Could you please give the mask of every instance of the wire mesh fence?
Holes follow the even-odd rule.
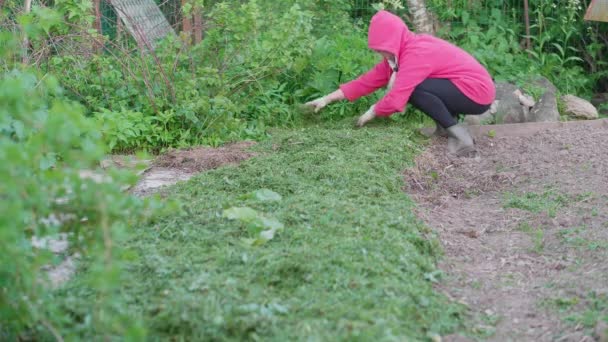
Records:
[[[110,0],[100,0],[101,28],[101,33],[107,36],[111,39],[115,39],[121,35],[123,28],[116,9],[112,4]],[[183,15],[181,10],[182,2],[179,0],[155,0],[156,6],[157,4],[161,12],[175,31],[180,31],[183,19]]]

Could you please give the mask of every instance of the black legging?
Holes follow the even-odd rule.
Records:
[[[416,87],[410,98],[409,102],[414,106],[423,112],[428,115],[443,127],[447,128],[457,124],[457,115],[462,114],[470,114],[477,115],[482,114],[490,108],[490,105],[481,105],[471,100],[465,95],[448,79],[438,79],[428,78]]]

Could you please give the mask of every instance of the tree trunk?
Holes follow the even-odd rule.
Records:
[[[531,49],[531,43],[530,28],[529,11],[529,7],[528,0],[524,0],[524,16],[525,20],[526,38],[526,49],[529,50]]]
[[[22,44],[22,51],[23,55],[22,56],[22,60],[23,64],[29,64],[29,54],[28,56],[29,50],[29,41],[27,35],[28,34],[24,32],[24,38]],[[31,8],[32,0],[25,0],[25,12],[26,14],[31,12]]]
[[[186,15],[185,14],[181,14],[183,15],[182,24],[182,32],[186,34],[188,43],[189,44],[191,43],[192,31],[193,27],[192,22],[192,15],[191,13]],[[182,4],[182,8],[187,2],[187,0],[182,0],[181,2]]]
[[[434,34],[434,21],[432,16],[430,12],[428,11],[425,0],[407,0],[408,9],[413,19],[414,30],[418,33],[423,33]]]
[[[193,13],[194,19],[194,44],[198,44],[202,41],[203,35],[203,26],[201,8],[197,6],[194,11],[194,15]]]
[[[95,18],[94,23],[94,28],[100,37],[102,35],[101,11],[100,8],[101,4],[101,0],[94,0],[93,3],[93,9]],[[94,49],[98,52],[102,47],[102,45],[99,37],[95,37]]]

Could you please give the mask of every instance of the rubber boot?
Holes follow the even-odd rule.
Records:
[[[435,131],[433,135],[435,136],[444,137],[448,137],[448,134],[445,128],[444,128],[438,123],[436,123],[436,127]]]
[[[420,133],[426,137],[430,138],[435,137],[448,137],[448,135],[445,129],[440,124],[436,122],[436,126],[433,131],[433,127],[427,127],[420,129]]]
[[[448,136],[448,152],[455,155],[459,157],[464,156],[473,156],[476,154],[476,150],[473,139],[470,134],[466,126],[462,124],[457,124],[446,129]]]

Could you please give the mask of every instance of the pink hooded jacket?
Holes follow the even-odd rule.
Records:
[[[495,88],[493,80],[485,68],[469,54],[463,50],[441,39],[429,35],[412,33],[399,17],[386,11],[379,11],[371,20],[368,36],[368,45],[370,49],[377,51],[386,51],[396,56],[398,69],[394,85],[388,92],[375,106],[376,116],[388,116],[396,112],[402,112],[416,86],[428,78],[435,78],[448,79],[469,98],[480,105],[486,105],[492,103],[495,98]],[[393,71],[385,59],[372,69],[358,78],[339,87],[349,101],[353,101],[363,96],[370,94],[378,89],[387,85]]]

